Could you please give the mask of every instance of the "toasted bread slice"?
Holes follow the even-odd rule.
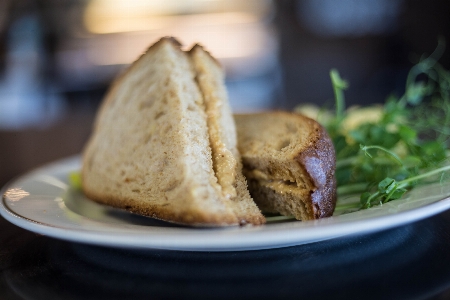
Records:
[[[247,178],[251,195],[262,211],[292,216],[299,220],[310,220],[330,216],[334,211],[336,200],[335,161],[335,152],[332,142],[323,127],[315,121],[302,115],[284,112],[270,112],[235,116],[238,136],[238,148],[242,156],[244,167],[244,174]]]
[[[222,196],[231,200],[230,205],[241,223],[263,224],[265,220],[260,211],[252,199],[247,188],[247,183],[242,173],[242,167],[241,158],[237,148],[237,141],[235,124],[228,101],[226,89],[224,83],[224,74],[222,68],[214,58],[199,45],[195,45],[189,52],[191,56],[196,74],[197,83],[203,95],[204,99],[208,130],[212,155],[213,168],[218,181]]]
[[[82,186],[86,195],[95,201],[144,215],[172,222],[197,226],[217,226],[238,225],[243,221],[237,216],[229,198],[222,196],[213,167],[209,136],[203,96],[195,80],[196,75],[189,55],[181,50],[178,42],[171,38],[163,38],[151,47],[120,77],[115,81],[103,102],[97,117],[92,135],[83,153]]]

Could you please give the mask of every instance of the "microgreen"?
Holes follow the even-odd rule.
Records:
[[[450,139],[450,71],[446,70],[437,62],[443,51],[443,41],[440,40],[437,48],[429,57],[424,57],[412,67],[407,77],[404,94],[399,97],[393,94],[388,96],[383,106],[374,106],[367,108],[346,109],[344,91],[349,86],[348,82],[341,78],[337,69],[329,71],[335,99],[335,114],[324,124],[334,143],[336,154],[336,177],[338,185],[338,199],[346,195],[360,193],[360,203],[344,203],[340,208],[338,200],[337,211],[349,208],[367,208],[401,198],[411,189],[420,184],[431,182],[442,182],[450,179],[448,162]]]
[[[334,93],[336,101],[336,119],[339,123],[344,117],[345,104],[345,100],[343,91],[348,88],[348,83],[340,77],[339,73],[336,69],[332,69],[330,72],[330,77],[332,82],[333,88]]]

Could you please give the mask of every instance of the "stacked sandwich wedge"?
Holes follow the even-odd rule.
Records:
[[[88,197],[99,202],[163,220],[190,225],[219,226],[246,224],[263,224],[265,219],[249,194],[236,147],[236,132],[223,83],[223,72],[215,60],[198,45],[188,52],[181,51],[179,42],[171,38],[163,38],[151,47],[120,77],[116,80],[103,102],[96,120],[93,133],[84,152],[82,175],[83,190]]]
[[[261,225],[266,220],[248,192],[246,180],[242,171],[241,155],[237,148],[237,136],[235,124],[227,98],[223,71],[215,59],[198,44],[189,51],[182,51],[178,42],[172,38],[163,38],[153,45],[114,82],[103,102],[97,116],[92,134],[84,150],[82,166],[82,185],[84,193],[94,201],[140,214],[171,222],[195,226],[227,226],[248,224]],[[267,182],[255,175],[252,180],[253,187],[263,184],[263,188],[255,188],[260,196],[267,191]],[[267,205],[259,201],[268,211],[292,214],[284,208],[279,210],[280,205]],[[247,174],[258,174],[258,165],[246,163]],[[313,219],[321,213],[300,214],[303,219]],[[260,137],[240,134],[239,139],[256,138]],[[316,189],[315,180],[309,180],[309,188]],[[270,160],[261,172],[269,170]],[[242,124],[244,128],[258,126]]]

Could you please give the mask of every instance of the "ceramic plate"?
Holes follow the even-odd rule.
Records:
[[[0,206],[0,213],[4,218],[18,226],[37,233],[60,239],[83,243],[126,248],[139,248],[202,251],[222,251],[251,250],[283,247],[314,242],[346,235],[367,233],[401,225],[427,217],[450,208],[450,184],[435,184],[423,186],[412,190],[407,198],[390,202],[381,206],[365,210],[343,214],[319,220],[302,222],[293,220],[282,220],[275,218],[268,218],[268,224],[254,227],[238,227],[219,229],[191,228],[178,226],[98,204],[88,199],[79,191],[70,188],[67,174],[80,169],[80,161],[77,156],[48,165],[24,175],[6,186],[2,192],[3,196]]]

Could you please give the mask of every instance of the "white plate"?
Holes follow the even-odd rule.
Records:
[[[0,204],[0,212],[3,217],[16,225],[28,230],[55,238],[77,242],[125,248],[144,248],[201,251],[224,251],[251,250],[283,247],[313,242],[346,235],[367,233],[401,225],[427,217],[450,208],[450,184],[435,184],[414,189],[406,199],[393,201],[378,207],[319,220],[302,222],[292,220],[281,222],[270,222],[264,226],[218,229],[204,229],[180,227],[95,203],[69,187],[68,176],[70,172],[79,170],[80,164],[79,158],[75,157],[48,165],[22,176],[4,188],[2,200]]]

